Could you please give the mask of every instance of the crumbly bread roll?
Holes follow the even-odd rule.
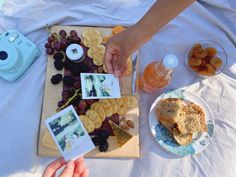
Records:
[[[166,127],[170,132],[171,133],[178,144],[185,146],[191,143],[192,141],[193,133],[200,132],[205,132],[207,131],[207,127],[205,119],[205,114],[202,108],[194,103],[190,103],[184,106],[184,102],[180,99],[174,98],[168,98],[160,101],[157,105],[156,109],[157,117],[158,121]]]
[[[173,127],[175,123],[180,122],[182,118],[181,114],[183,106],[181,99],[173,98],[167,98],[162,100],[157,104],[156,111],[158,118],[158,119],[162,124],[168,128],[171,127]]]
[[[191,103],[183,107],[184,117],[183,115],[184,119],[183,120],[177,123],[177,128],[181,134],[191,133],[198,132],[206,132],[207,130],[206,122],[205,119],[205,115],[203,109],[199,106],[193,103]]]
[[[193,134],[192,133],[180,134],[176,131],[173,131],[173,136],[177,143],[181,145],[185,146],[191,143],[192,142],[192,138]]]

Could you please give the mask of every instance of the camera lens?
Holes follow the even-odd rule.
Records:
[[[8,58],[8,54],[4,51],[0,51],[0,60],[6,60]]]

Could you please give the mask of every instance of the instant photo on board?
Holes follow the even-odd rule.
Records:
[[[99,99],[116,98],[120,98],[121,96],[119,82],[118,78],[111,74],[103,74],[85,73],[81,73],[81,78],[82,98],[85,99]]]

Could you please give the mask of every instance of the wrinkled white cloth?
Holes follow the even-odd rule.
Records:
[[[174,73],[171,84],[165,89],[154,94],[148,95],[141,92],[140,107],[141,111],[140,122],[140,143],[141,155],[140,159],[85,159],[90,172],[91,177],[166,177],[189,177],[234,177],[236,173],[236,121],[235,117],[236,105],[236,21],[236,0],[205,0],[195,3],[167,25],[146,44],[140,48],[141,63],[140,63],[141,72],[147,64],[154,60],[158,60],[168,53],[176,54],[181,62]],[[46,55],[43,49],[47,36],[45,28],[46,24],[109,26],[120,24],[125,26],[129,26],[135,23],[141,18],[154,2],[154,0],[95,0],[91,1],[85,0],[59,0],[6,0],[0,11],[0,32],[10,29],[16,29],[36,43],[43,51],[41,55],[21,78],[15,82],[10,83],[0,79],[0,177],[40,177],[47,164],[54,159],[36,156],[40,117],[44,87],[46,63]],[[211,142],[205,151],[196,156],[182,158],[176,157],[162,150],[151,135],[148,123],[148,114],[151,104],[158,95],[168,89],[185,87],[203,98],[212,110],[215,120],[215,131]],[[188,47],[197,40],[216,40],[226,49],[228,56],[228,62],[227,67],[223,74],[207,79],[202,79],[195,76],[187,69],[184,63],[184,56]]]

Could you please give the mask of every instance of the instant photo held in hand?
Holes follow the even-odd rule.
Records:
[[[57,145],[57,146],[65,160],[76,159],[82,156],[96,147],[94,145],[78,116],[75,111],[73,107],[74,106],[70,106],[49,118],[45,120],[46,125],[49,130],[49,131]]]
[[[120,91],[119,80],[114,75],[110,74],[103,74],[85,73],[81,73],[81,80],[82,94],[82,98],[85,99],[96,99],[115,98],[120,98],[121,96]]]

